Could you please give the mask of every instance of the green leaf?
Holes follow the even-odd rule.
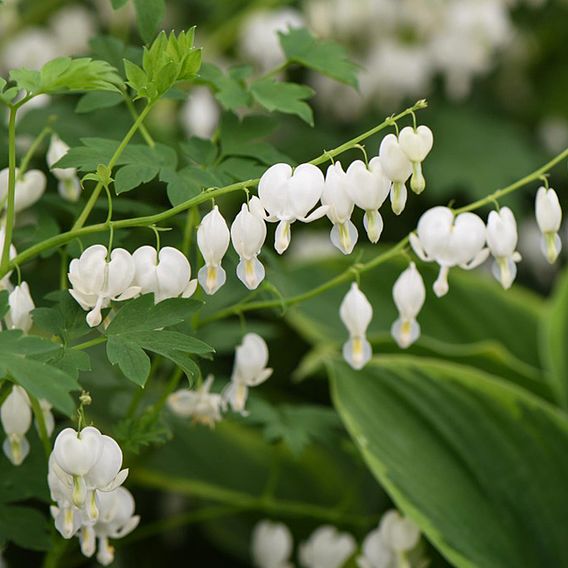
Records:
[[[248,107],[250,103],[250,97],[245,84],[240,78],[235,78],[230,74],[226,74],[218,67],[210,63],[204,63],[201,67],[199,73],[199,78],[200,82],[211,86],[215,92],[215,96],[225,110],[237,110],[241,108]]]
[[[108,163],[119,145],[118,141],[102,138],[81,138],[82,146],[72,147],[62,159],[57,162],[56,166],[64,168],[74,167],[83,172],[87,172],[96,171],[98,165]]]
[[[344,48],[340,45],[332,41],[315,39],[306,28],[290,28],[286,33],[280,32],[279,36],[282,47],[289,61],[300,64],[339,81],[357,87],[358,83],[357,74],[359,66],[352,62]]]
[[[539,568],[543,566],[563,566],[568,564],[568,545],[562,520],[568,505],[568,459],[565,449],[568,443],[568,419],[565,415],[532,395],[497,378],[463,366],[405,356],[378,358],[358,373],[342,362],[335,361],[329,364],[334,402],[344,422],[371,470],[402,511],[416,521],[427,537],[454,566],[471,568],[475,566]]]
[[[28,507],[14,506],[9,506],[0,504],[0,537],[12,541],[19,546],[27,549],[44,551],[49,550],[52,545],[51,536],[51,524],[46,517],[38,511]]]
[[[114,184],[117,195],[131,190],[141,185],[150,181],[158,175],[159,169],[151,165],[132,164],[123,167],[119,169],[115,177]]]
[[[117,425],[114,431],[114,436],[119,442],[123,451],[138,454],[144,448],[151,445],[161,445],[172,438],[171,429],[162,421],[160,413],[155,413],[151,407],[140,416],[133,418],[127,418],[120,421]]]
[[[560,402],[564,407],[568,407],[568,355],[567,351],[568,339],[568,271],[565,270],[558,282],[553,296],[549,302],[542,321],[541,337],[540,345],[544,363],[548,371],[554,389]]]
[[[293,83],[281,82],[275,81],[269,78],[265,78],[254,82],[251,86],[251,92],[257,102],[270,111],[276,110],[283,113],[292,114],[296,115],[313,127],[313,114],[311,109],[305,100],[312,97],[315,92],[309,87]]]
[[[4,318],[9,309],[9,294],[8,290],[1,290],[0,293],[0,319]]]
[[[155,35],[165,15],[165,0],[133,0],[137,16],[137,22],[141,37],[147,43],[151,42]]]
[[[121,8],[127,4],[128,0],[111,0],[111,3],[114,10],[117,10]]]
[[[113,107],[123,102],[123,98],[121,94],[107,91],[93,91],[83,95],[76,106],[75,110],[78,114],[93,112],[93,111]]]
[[[40,90],[41,86],[40,72],[35,70],[23,69],[18,69],[10,71],[10,79],[16,82],[19,88],[31,93],[35,93]]]
[[[217,177],[214,173],[193,166],[189,166],[177,171],[165,168],[160,171],[160,180],[167,183],[167,191],[168,197],[172,205],[175,206],[184,202],[193,197],[197,196],[203,189],[211,187],[219,187],[223,185],[223,179]]]
[[[80,386],[71,375],[50,364],[31,358],[35,356],[41,356],[58,350],[59,346],[41,338],[33,336],[23,336],[18,330],[0,332],[0,376],[9,375],[32,395],[38,398],[44,398],[61,411],[69,416],[73,413],[75,407],[73,399],[69,394],[70,391],[79,390]]]
[[[208,139],[201,138],[193,136],[179,146],[184,156],[190,161],[197,164],[205,166],[212,165],[217,156],[218,151],[216,145]]]

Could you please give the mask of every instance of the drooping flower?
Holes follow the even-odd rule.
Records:
[[[518,238],[516,220],[511,210],[507,207],[503,207],[498,211],[492,211],[489,215],[487,225],[487,243],[491,252],[495,259],[492,268],[492,272],[494,276],[501,284],[506,289],[510,288],[516,276],[517,270],[516,263],[521,260],[521,256],[516,250]]]
[[[554,263],[558,256],[562,248],[562,244],[558,234],[562,218],[562,212],[557,194],[552,188],[548,189],[542,186],[538,190],[536,198],[535,209],[537,222],[540,230],[543,234],[542,247],[544,253],[549,263]]]
[[[197,240],[199,249],[205,261],[205,266],[200,269],[198,273],[198,279],[201,286],[208,295],[214,294],[226,281],[226,274],[221,265],[222,260],[228,248],[230,240],[230,234],[229,229],[225,220],[216,205],[209,213],[203,217],[202,221],[197,230]]]
[[[58,190],[61,196],[68,201],[75,202],[79,199],[81,193],[82,187],[75,168],[55,168],[54,165],[66,155],[70,147],[55,134],[53,134],[50,143],[46,157],[47,164],[50,169],[52,174],[59,180]]]
[[[372,355],[372,351],[371,346],[366,338],[366,331],[371,321],[373,314],[373,310],[371,304],[355,282],[354,282],[342,302],[340,308],[340,316],[349,333],[349,339],[343,346],[343,356],[352,368],[359,370],[363,368],[370,359]]]
[[[462,213],[454,217],[454,213],[449,208],[439,206],[430,209],[421,216],[416,233],[411,233],[410,242],[414,251],[421,260],[429,262],[434,261],[440,265],[439,275],[433,287],[434,291],[438,297],[445,295],[449,289],[447,278],[450,267],[458,266],[468,270],[479,266],[489,256],[489,249],[485,247],[486,237],[486,229],[485,225],[479,216],[469,212]]]
[[[248,389],[259,385],[266,381],[273,373],[273,369],[266,367],[269,355],[266,343],[262,337],[254,333],[249,333],[244,336],[242,343],[236,348],[234,365],[230,383],[224,393],[225,400],[230,404],[233,411],[245,414],[245,407],[248,394]]]
[[[324,189],[325,181],[322,172],[316,166],[309,164],[302,164],[293,170],[288,164],[280,163],[272,166],[261,177],[258,188],[258,193],[262,206],[268,213],[267,221],[274,222],[279,221],[275,237],[275,249],[280,255],[288,248],[290,241],[290,226],[297,220],[307,223],[320,218],[327,213],[327,206],[322,206],[309,213],[321,198]]]
[[[399,313],[399,317],[393,324],[391,330],[391,334],[401,348],[407,348],[418,339],[420,332],[420,326],[416,320],[416,318],[424,303],[425,299],[425,286],[423,280],[413,261],[408,268],[402,272],[396,281],[393,288],[393,298]]]
[[[431,150],[433,145],[433,133],[427,126],[421,125],[415,129],[409,126],[402,129],[399,134],[398,139],[400,147],[412,164],[412,175],[410,185],[413,192],[419,194],[425,189],[426,185],[425,179],[422,172],[422,163]]]
[[[27,282],[23,282],[11,291],[8,298],[9,309],[5,317],[6,325],[8,329],[21,329],[24,333],[28,333],[31,328],[33,323],[31,313],[35,306],[29,290]]]
[[[0,278],[0,291],[7,289],[9,290],[11,289],[10,278],[12,271],[10,271],[2,278]],[[5,236],[5,231],[3,225],[0,229],[0,251],[2,251],[4,246]],[[13,259],[17,254],[15,247],[11,243],[9,251],[9,258]]]
[[[29,398],[26,392],[22,387],[15,385],[2,404],[0,411],[0,418],[6,437],[3,444],[3,451],[12,464],[17,466],[21,464],[27,456],[30,449],[30,445],[26,438],[26,434],[31,426],[32,419],[32,415]]]
[[[237,267],[237,276],[249,290],[255,290],[265,277],[265,268],[257,258],[265,241],[267,229],[262,213],[258,213],[260,205],[258,197],[253,196],[249,205],[243,204],[240,211],[235,218],[231,226],[230,232],[232,244],[239,257],[240,261]]]
[[[167,402],[169,409],[176,415],[183,418],[191,418],[194,423],[203,424],[213,428],[222,418],[222,411],[225,407],[225,402],[223,396],[217,393],[211,393],[210,390],[214,380],[213,376],[209,375],[203,384],[197,390],[181,389],[169,395]]]
[[[314,531],[307,542],[301,543],[299,551],[300,564],[306,568],[341,568],[354,552],[357,547],[355,540],[351,534],[339,532],[335,527],[328,525],[324,525]]]
[[[407,198],[407,189],[405,184],[412,172],[412,165],[409,159],[402,149],[396,136],[391,133],[386,136],[382,141],[379,150],[379,158],[382,169],[387,178],[393,182],[390,194],[391,204],[393,212],[398,216],[404,210]]]
[[[140,292],[140,288],[134,285],[135,267],[134,261],[129,252],[122,248],[112,249],[109,261],[106,247],[102,245],[92,245],[83,252],[80,258],[71,260],[68,276],[73,288],[68,291],[85,311],[89,311],[86,318],[88,325],[92,327],[98,326],[101,322],[102,318],[101,310],[109,306],[111,301],[119,301],[132,298]]]
[[[16,213],[30,207],[40,199],[44,192],[46,187],[46,178],[44,173],[39,170],[28,170],[20,177],[18,168],[16,170],[15,199],[14,204]],[[9,175],[9,168],[5,168],[0,173],[0,209],[7,207]]]
[[[155,302],[158,303],[166,299],[179,297],[188,298],[195,292],[197,285],[197,280],[191,280],[191,267],[188,260],[181,251],[172,247],[162,247],[158,253],[154,247],[148,246],[141,246],[132,255],[135,267],[135,273],[133,285],[139,287],[141,294],[153,293]]]
[[[290,531],[285,524],[272,522],[267,520],[264,520],[257,523],[252,533],[251,550],[251,554],[254,564],[258,568],[292,568],[290,557],[292,553],[293,541]]]
[[[349,194],[349,180],[340,162],[336,162],[329,166],[326,174],[324,187],[321,198],[322,204],[328,207],[327,214],[329,219],[333,224],[330,235],[331,241],[335,247],[345,254],[351,253],[358,239],[358,232],[355,226],[350,219],[355,204]]]
[[[378,241],[383,229],[383,221],[379,209],[387,198],[391,187],[391,182],[385,175],[378,157],[373,157],[369,163],[368,168],[360,159],[351,163],[347,170],[347,190],[350,197],[357,206],[365,211],[364,224],[369,240],[374,243]]]

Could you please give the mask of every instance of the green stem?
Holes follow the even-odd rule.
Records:
[[[100,336],[85,342],[76,345],[72,347],[72,349],[77,350],[84,350],[89,348],[93,346],[101,344],[107,341],[107,337],[105,336]]]
[[[32,396],[28,393],[31,405],[38,428],[40,440],[41,440],[47,459],[49,459],[51,452],[51,444],[49,436],[47,432],[44,416],[42,409],[38,399]]]
[[[155,142],[145,125],[142,122],[139,129],[141,134],[149,147],[153,148],[155,146]],[[139,115],[135,107],[127,93],[123,93],[125,98],[126,105],[132,117],[135,121],[139,119]]]
[[[404,250],[408,243],[410,237],[406,236],[390,249],[366,263],[360,264],[354,264],[332,279],[308,291],[289,298],[279,298],[272,300],[268,300],[244,303],[239,303],[217,312],[210,317],[205,319],[198,323],[198,328],[215,321],[231,316],[254,310],[281,308],[289,307],[308,300],[321,294],[337,286],[350,281],[359,274],[370,271],[400,254],[403,254]]]
[[[116,221],[111,222],[114,230],[136,227],[144,227],[161,222],[169,218],[192,208],[202,203],[236,191],[242,191],[247,188],[254,187],[258,184],[259,178],[235,183],[219,188],[208,188],[198,195],[174,207],[158,214]],[[108,231],[110,227],[110,223],[101,223],[83,227],[83,221],[79,227],[75,227],[69,231],[45,240],[23,251],[0,272],[0,279],[17,264],[19,265],[33,258],[46,250],[60,246],[76,238],[89,234]],[[314,165],[319,165],[342,153],[351,149],[367,138],[390,126],[396,121],[410,114],[414,111],[427,107],[426,101],[418,101],[416,104],[395,116],[390,117],[375,127],[332,150],[324,152],[319,156],[309,162]]]
[[[0,263],[0,271],[3,275],[8,271],[7,266],[10,260],[9,256],[15,215],[15,197],[16,175],[16,122],[17,108],[10,107],[9,115],[8,134],[8,148],[9,168],[8,191],[6,219],[3,244]]]
[[[497,200],[534,181],[541,179],[543,175],[563,160],[568,158],[568,148],[562,152],[538,169],[519,180],[504,188],[497,190],[491,194],[466,206],[453,210],[456,215],[461,213],[475,210],[495,202]]]
[[[158,472],[137,467],[131,474],[130,478],[132,482],[141,486],[171,491],[194,498],[198,497],[236,508],[250,510],[280,517],[302,517],[317,520],[323,523],[338,524],[367,528],[376,523],[376,515],[371,516],[349,513],[335,508],[266,496],[258,496],[216,485],[204,481],[193,479],[164,476]]]
[[[18,178],[21,180],[28,167],[30,161],[33,156],[43,141],[46,136],[52,132],[52,128],[50,126],[46,126],[40,133],[36,138],[20,162],[20,166],[18,170]]]
[[[126,134],[107,165],[108,169],[111,173],[113,168],[116,164],[122,153],[134,135],[137,131],[152,108],[152,103],[148,103]],[[73,230],[77,230],[83,227],[96,203],[97,200],[104,186],[102,182],[99,182],[95,187],[86,205],[73,226]]]

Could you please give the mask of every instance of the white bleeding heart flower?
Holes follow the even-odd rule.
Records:
[[[58,192],[61,197],[67,201],[74,203],[78,201],[80,197],[82,190],[81,182],[77,176],[71,178],[61,179],[58,184]]]
[[[562,248],[562,244],[558,234],[562,219],[562,212],[558,197],[554,189],[541,186],[537,192],[535,207],[536,217],[539,228],[543,234],[542,247],[544,253],[549,263],[554,263],[558,256]]]
[[[386,177],[378,157],[373,157],[369,163],[368,168],[360,159],[351,163],[346,172],[348,180],[347,190],[350,197],[357,206],[365,211],[364,224],[369,240],[374,243],[378,241],[383,229],[383,221],[379,209],[387,198],[391,189],[391,180]]]
[[[394,550],[400,552],[406,552],[411,550],[418,544],[420,537],[420,529],[413,521],[401,515],[398,511],[393,509],[385,513],[382,518],[379,527],[383,540]]]
[[[221,265],[222,260],[228,248],[230,240],[230,234],[229,229],[225,220],[219,211],[218,207],[216,205],[208,214],[203,217],[202,221],[197,230],[197,240],[199,249],[205,261],[205,266],[200,269],[198,273],[198,279],[201,286],[208,295],[214,294],[226,281],[226,274]]]
[[[299,558],[302,565],[306,568],[341,568],[352,555],[358,546],[352,534],[339,532],[334,526],[324,525],[314,531],[307,542],[301,543],[299,551]]]
[[[393,182],[390,195],[392,210],[398,216],[404,209],[407,197],[407,191],[405,183],[412,173],[412,166],[411,162],[400,146],[398,139],[393,133],[386,135],[380,144],[379,153],[379,158],[382,169],[387,178]]]
[[[31,313],[35,306],[29,290],[27,282],[23,282],[11,291],[8,298],[9,310],[4,318],[8,329],[18,329],[28,334],[33,324]]]
[[[267,231],[263,213],[258,213],[260,206],[258,197],[253,196],[249,205],[243,204],[240,211],[235,218],[231,226],[230,232],[232,244],[239,257],[240,261],[237,267],[237,276],[249,290],[255,290],[265,277],[265,271],[264,267],[257,258],[265,241]]]
[[[70,148],[58,135],[53,134],[51,138],[46,157],[47,164],[52,174],[59,180],[70,179],[76,176],[76,168],[55,168],[54,165],[66,155]]]
[[[326,173],[324,187],[321,198],[321,203],[329,208],[327,210],[327,215],[329,219],[333,224],[330,235],[331,241],[333,245],[346,255],[351,253],[358,239],[358,232],[355,226],[350,219],[355,204],[349,194],[349,181],[347,175],[344,171],[340,162],[336,162],[329,166]]]
[[[411,188],[416,194],[420,194],[426,188],[426,183],[422,171],[422,163],[433,147],[433,133],[427,126],[421,125],[415,129],[409,126],[402,129],[399,134],[398,139],[400,147],[412,164],[412,175],[410,183]]]
[[[17,466],[21,464],[28,455],[30,447],[25,435],[28,431],[31,425],[32,419],[32,413],[29,398],[25,390],[21,387],[16,385],[12,387],[10,394],[6,397],[0,409],[0,418],[6,437],[3,446],[3,451],[12,464]]]
[[[373,314],[373,310],[371,304],[355,282],[345,296],[340,307],[340,316],[349,333],[350,337],[343,347],[343,356],[352,368],[359,370],[363,368],[370,359],[372,355],[372,350],[370,345],[366,338],[366,331],[371,321]]]
[[[82,519],[81,511],[77,508],[71,505],[69,506],[58,506],[52,505],[50,508],[50,512],[54,521],[55,527],[64,539],[70,539],[81,529]]]
[[[214,378],[211,374],[197,390],[181,389],[169,395],[167,402],[169,409],[176,415],[183,418],[191,418],[193,422],[206,425],[212,428],[223,418],[221,413],[225,408],[225,402],[223,397],[219,394],[210,392]]]
[[[52,405],[48,401],[44,399],[40,399],[39,403],[42,414],[44,425],[48,436],[50,437],[54,431],[55,425],[55,420],[52,411]],[[36,420],[35,422],[38,433],[40,430],[39,426]]]
[[[154,247],[148,246],[143,246],[134,251],[132,257],[135,267],[133,285],[139,287],[141,294],[153,293],[156,304],[166,299],[179,297],[188,298],[195,292],[197,285],[197,280],[191,280],[191,267],[189,262],[182,252],[172,247],[162,247],[158,253]]]
[[[327,206],[322,206],[309,213],[316,205],[321,198],[324,188],[325,181],[321,170],[312,164],[302,164],[293,170],[290,165],[283,163],[272,165],[262,176],[258,188],[258,195],[263,208],[268,212],[268,221],[273,222],[279,221],[275,237],[275,249],[280,255],[288,248],[290,241],[290,225],[297,220],[307,223],[320,218],[327,213]]]
[[[290,562],[293,546],[293,541],[291,533],[287,526],[281,523],[276,523],[266,520],[257,523],[252,533],[251,546],[251,554],[254,564],[258,568],[293,568]]]
[[[14,204],[16,213],[30,207],[38,201],[45,191],[47,182],[45,174],[39,170],[27,170],[21,177],[18,170],[16,169],[15,199]],[[9,169],[7,168],[0,171],[0,209],[7,206],[9,175]]]
[[[0,279],[0,291],[6,289],[11,290],[10,277],[13,271],[9,271],[4,277]],[[3,225],[0,229],[0,251],[2,251],[4,246],[5,236],[5,231]],[[16,257],[17,253],[15,248],[11,243],[9,251],[9,258],[12,259]]]
[[[273,369],[267,367],[269,354],[267,345],[263,338],[257,334],[253,333],[249,333],[244,336],[242,343],[235,349],[235,360],[230,383],[223,393],[224,399],[230,404],[233,411],[246,415],[245,408],[249,388],[257,386],[266,381],[273,374]]]
[[[86,318],[88,325],[92,327],[98,326],[101,322],[102,318],[101,310],[109,306],[111,301],[118,301],[132,298],[139,294],[140,288],[134,285],[135,267],[134,261],[129,252],[121,248],[113,249],[110,255],[110,260],[107,259],[107,249],[102,245],[92,245],[83,252],[80,258],[71,260],[68,276],[73,288],[68,291],[85,311],[89,311]]]
[[[391,334],[401,348],[407,348],[418,339],[420,332],[420,327],[416,319],[424,303],[426,294],[423,280],[414,263],[411,263],[407,269],[403,271],[396,281],[393,288],[393,298],[399,313],[399,317],[394,323],[391,329]]]
[[[516,250],[518,237],[516,220],[511,210],[507,207],[503,207],[498,211],[492,211],[489,215],[487,225],[487,243],[491,252],[495,259],[492,268],[493,275],[502,284],[503,288],[508,289],[512,285],[517,273],[516,263],[521,260],[521,256]]]
[[[485,261],[489,254],[489,249],[485,247],[486,237],[486,229],[485,225],[479,216],[469,212],[462,213],[454,217],[454,213],[449,208],[439,206],[426,211],[421,217],[418,224],[417,232],[410,235],[410,243],[417,256],[425,261],[436,261],[440,266],[440,272],[433,288],[438,297],[445,295],[449,289],[447,278],[450,267],[457,266],[468,270],[478,266]]]

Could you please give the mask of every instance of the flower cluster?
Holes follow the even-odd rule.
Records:
[[[308,540],[300,544],[298,551],[299,564],[304,568],[342,568],[348,560],[355,558],[358,568],[397,568],[419,566],[423,561],[419,548],[420,532],[418,528],[410,519],[403,517],[395,510],[390,510],[384,514],[378,527],[369,533],[363,541],[360,554],[357,553],[358,547],[356,540],[351,534],[339,531],[332,525],[322,525],[312,533]],[[253,531],[251,541],[251,555],[256,568],[289,568],[293,566],[291,559],[293,551],[293,538],[286,524],[263,520],[256,525]]]
[[[114,549],[109,543],[108,538],[120,538],[131,532],[138,525],[140,518],[134,515],[134,500],[130,492],[121,486],[128,475],[128,469],[122,469],[122,451],[114,439],[101,433],[98,429],[90,426],[78,431],[67,427],[57,436],[48,464],[48,483],[52,499],[56,504],[51,507],[51,513],[54,519],[56,528],[64,538],[69,539],[76,535],[79,536],[82,551],[85,556],[91,557],[97,548],[96,543],[98,538],[97,560],[104,565],[110,564],[114,558]]]
[[[3,452],[13,465],[17,466],[21,465],[29,453],[30,447],[26,434],[31,427],[32,419],[31,403],[28,394],[22,387],[15,385],[0,407],[0,418],[6,437],[3,444]],[[46,400],[40,399],[39,404],[45,429],[48,436],[52,434],[54,427],[54,418],[51,411],[51,405]]]
[[[269,354],[267,345],[263,338],[254,333],[249,333],[244,336],[242,343],[236,347],[234,365],[230,382],[221,394],[210,392],[213,381],[213,376],[209,376],[203,384],[196,390],[181,389],[171,394],[168,398],[168,406],[174,414],[183,418],[191,418],[194,423],[200,423],[212,427],[222,419],[222,413],[230,406],[233,411],[246,416],[246,404],[249,388],[257,386],[266,381],[272,374],[273,370],[267,367]]]

